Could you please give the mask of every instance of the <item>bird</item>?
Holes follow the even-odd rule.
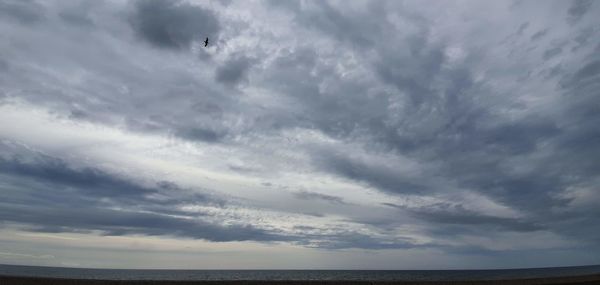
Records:
[[[208,38],[208,36],[204,42],[205,45],[203,46],[207,47],[209,41]]]

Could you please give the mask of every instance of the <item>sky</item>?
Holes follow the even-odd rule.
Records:
[[[600,3],[588,0],[568,1],[262,1],[106,0],[100,1],[0,0],[0,264],[111,268],[242,269],[443,269],[565,266],[600,264]]]

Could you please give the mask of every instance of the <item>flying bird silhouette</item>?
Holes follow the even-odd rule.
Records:
[[[206,48],[209,42],[208,38],[208,36],[204,42],[205,45],[204,45]]]

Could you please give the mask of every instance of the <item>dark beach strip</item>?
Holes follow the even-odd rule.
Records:
[[[600,284],[600,274],[575,276],[544,278],[493,280],[448,281],[368,281],[322,280],[236,280],[210,281],[198,281],[184,280],[180,281],[168,280],[114,280],[80,279],[47,278],[37,277],[11,276],[0,276],[0,285],[190,285],[194,284],[203,285],[253,285],[266,284],[273,285],[277,284],[286,285],[311,285],[324,284],[333,285],[341,284],[354,285],[377,284],[412,284],[416,285],[425,284],[437,285],[446,284],[453,285],[490,284],[506,284],[510,285],[531,284]]]

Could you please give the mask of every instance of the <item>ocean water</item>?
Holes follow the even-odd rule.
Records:
[[[596,274],[600,274],[600,265],[590,266],[544,268],[490,270],[140,270],[118,269],[93,269],[27,266],[5,265],[0,265],[0,275],[90,279],[135,280],[374,280],[434,281],[447,280],[483,280],[529,278],[569,276]]]

